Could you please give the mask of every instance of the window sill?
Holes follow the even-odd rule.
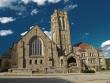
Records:
[[[30,56],[30,58],[45,58],[42,56]]]

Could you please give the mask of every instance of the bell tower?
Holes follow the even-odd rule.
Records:
[[[66,11],[55,10],[52,16],[51,17],[51,25],[52,37],[52,41],[57,45],[58,49],[61,53],[60,52],[61,55],[66,52],[66,53],[70,52],[70,51],[72,48],[71,44],[70,29],[68,18],[67,13]]]

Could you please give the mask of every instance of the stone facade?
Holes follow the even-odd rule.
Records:
[[[80,43],[75,46],[74,47],[74,51],[75,49],[77,53],[78,51],[80,55],[80,60],[82,69],[85,70],[85,66],[86,66],[90,69],[92,69],[96,71],[98,71],[106,69],[106,66],[105,59],[101,50],[94,48],[94,47],[87,44],[80,42],[82,43]]]
[[[39,26],[35,26],[25,35],[21,38],[18,42],[14,43],[11,49],[10,56],[11,54],[10,62],[10,66],[9,71],[14,72],[28,72],[47,73],[66,73],[81,72],[81,70],[83,70],[87,67],[90,69],[94,68],[94,70],[106,69],[105,60],[104,56],[103,56],[102,52],[91,46],[83,43],[81,43],[75,46],[72,46],[71,41],[70,29],[67,12],[63,11],[55,10],[52,16],[51,17],[51,39],[41,30]]]

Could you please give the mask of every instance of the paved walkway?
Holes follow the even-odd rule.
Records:
[[[32,74],[26,73],[28,74],[24,73],[20,73],[22,74],[18,73],[19,74],[13,73],[0,73],[0,79],[7,78],[45,78],[54,79],[52,78],[57,79],[62,79],[68,81],[72,83],[110,83],[110,72],[97,72],[99,73],[91,74],[84,74],[80,73],[68,74]]]

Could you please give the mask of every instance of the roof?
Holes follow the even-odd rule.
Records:
[[[90,47],[91,46],[87,44],[82,42],[80,42],[74,45],[76,47],[80,47],[82,49],[86,49]]]

